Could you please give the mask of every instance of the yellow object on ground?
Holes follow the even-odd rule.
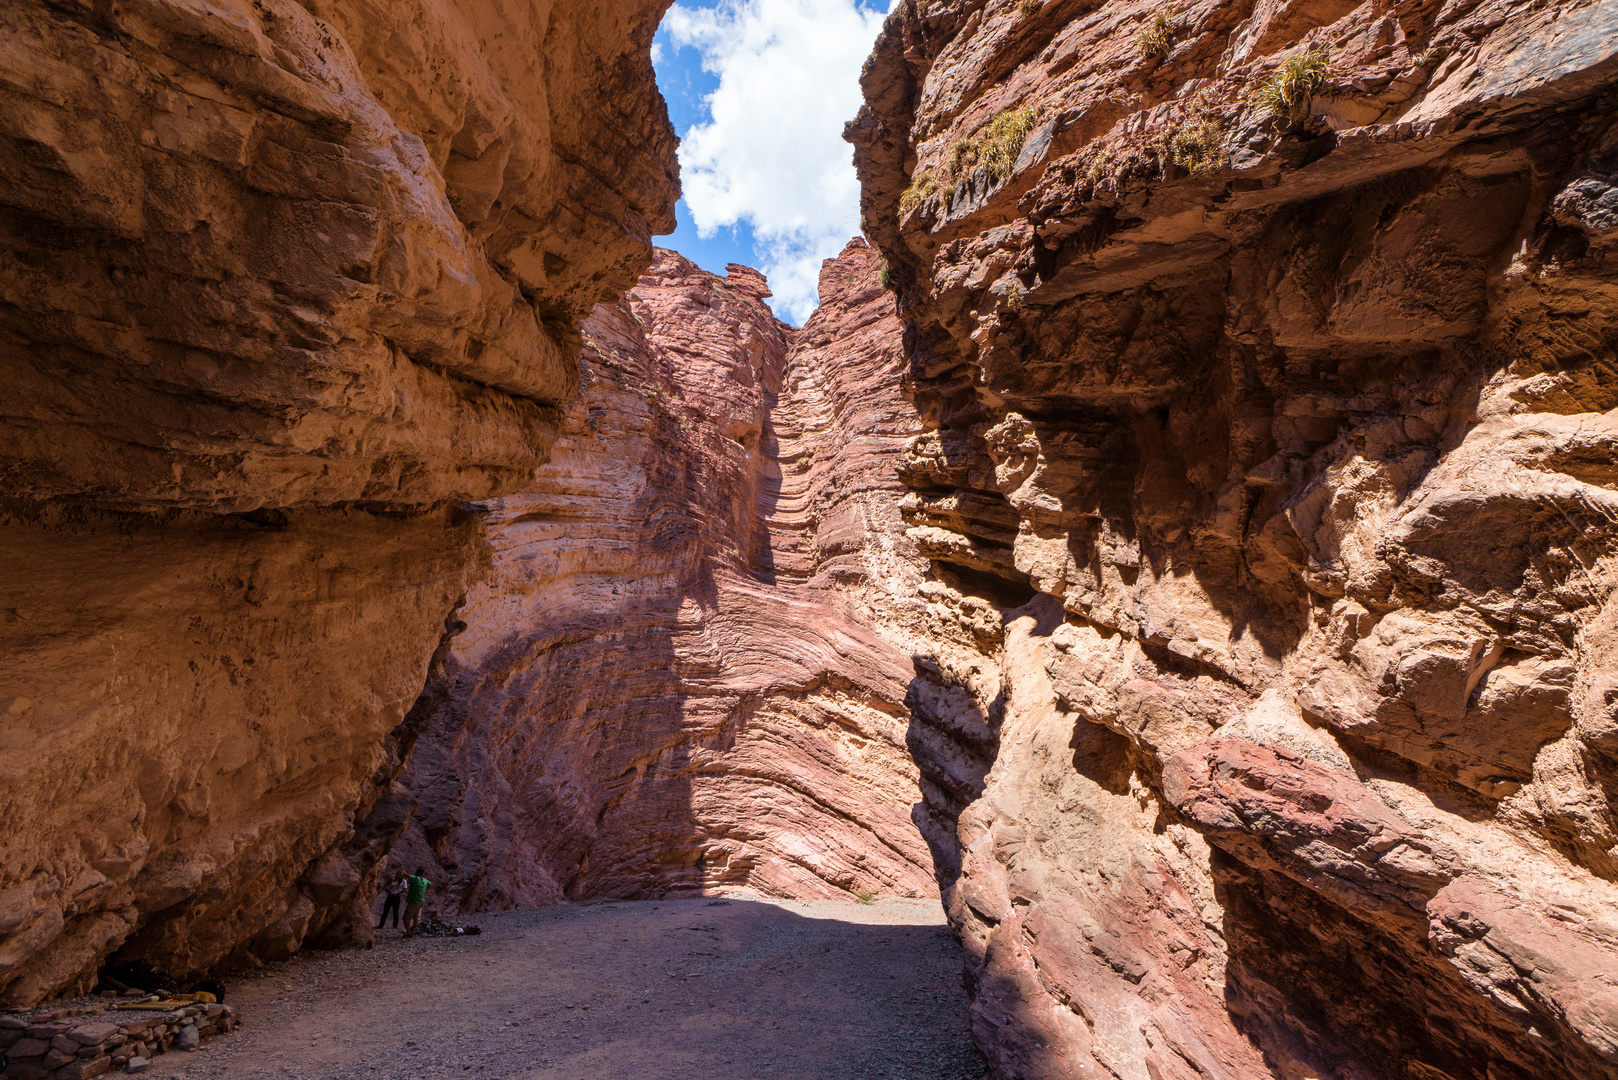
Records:
[[[115,1006],[120,1009],[132,1009],[161,1011],[195,1003],[214,1003],[218,1000],[212,992],[199,991],[194,993],[173,995],[165,999],[130,1003]]]

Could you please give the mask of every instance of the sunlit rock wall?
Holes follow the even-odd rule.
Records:
[[[364,940],[367,922],[349,917],[379,856],[406,822],[410,801],[389,787],[410,747],[406,717],[461,596],[490,566],[481,524],[455,504],[520,489],[543,459],[578,383],[576,321],[632,285],[651,257],[649,236],[673,228],[674,141],[647,56],[663,1],[511,5],[477,0],[130,0],[117,5],[19,0],[0,7],[0,655],[0,1006],[84,986],[109,951],[155,958],[183,975],[223,962],[283,957],[307,940]]]
[[[930,839],[944,872],[946,904],[968,948],[977,1037],[997,1076],[1541,1078],[1618,1076],[1618,825],[1618,661],[1614,654],[1618,420],[1618,3],[1455,2],[905,2],[890,17],[862,78],[868,105],[848,130],[863,183],[866,232],[890,261],[911,346],[910,385],[926,429],[905,454],[906,522],[939,579],[924,586],[933,627],[911,693]],[[1264,106],[1263,87],[1291,73],[1279,110]]]
[[[918,425],[898,386],[904,365],[892,295],[881,288],[876,256],[859,240],[821,269],[821,309],[798,331],[771,315],[764,278],[738,265],[719,278],[666,251],[623,303],[600,308],[585,324],[585,389],[567,414],[551,460],[528,491],[489,503],[483,514],[495,552],[493,576],[470,593],[440,680],[428,689],[436,704],[405,781],[421,809],[396,854],[407,870],[425,864],[449,906],[469,910],[746,885],[772,896],[825,897],[860,889],[900,895],[932,895],[930,857],[910,817],[920,793],[907,747],[906,693],[923,563],[904,534],[895,461]]]

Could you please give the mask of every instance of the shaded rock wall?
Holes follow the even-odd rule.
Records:
[[[19,1005],[84,983],[109,951],[156,957],[185,975],[222,961],[284,956],[308,939],[350,940],[368,925],[350,916],[375,861],[406,823],[410,801],[390,786],[413,737],[405,720],[460,597],[489,566],[481,524],[453,504],[521,488],[544,457],[578,381],[576,320],[631,285],[650,258],[650,235],[673,228],[674,141],[646,54],[664,2],[507,5],[481,1],[143,0],[115,5],[27,0],[0,9],[0,543],[6,572],[0,582],[0,822],[0,1004]]]
[[[977,1037],[999,1077],[1590,1077],[1618,1075],[1618,840],[1613,639],[1618,379],[1618,4],[1261,2],[1046,1],[905,3],[890,18],[862,78],[868,105],[848,130],[863,184],[865,230],[892,263],[911,353],[911,386],[926,427],[902,462],[910,535],[933,561],[929,637],[911,690],[930,841],[944,873],[946,905],[968,948]],[[1270,111],[1258,94],[1291,58],[1304,88]],[[1310,47],[1330,53],[1316,83],[1301,62]]]
[[[892,297],[879,286],[877,257],[858,240],[821,270],[821,308],[801,331],[780,324],[766,307],[764,278],[738,265],[721,279],[666,251],[623,303],[600,308],[585,324],[584,391],[566,415],[552,458],[526,492],[489,502],[483,515],[495,551],[493,576],[468,594],[429,721],[404,782],[422,805],[397,854],[407,868],[426,864],[450,908],[546,905],[568,897],[639,897],[743,883],[770,895],[820,898],[860,888],[907,896],[933,892],[928,854],[909,816],[918,797],[904,705],[922,562],[904,536],[893,464],[918,425],[898,390],[903,361]]]

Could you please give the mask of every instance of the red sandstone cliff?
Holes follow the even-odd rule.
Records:
[[[910,382],[927,429],[905,455],[906,519],[939,578],[924,587],[936,628],[913,692],[930,841],[946,868],[946,903],[969,951],[977,1037],[999,1077],[1618,1077],[1618,840],[1614,565],[1618,380],[1618,3],[1358,0],[905,2],[891,17],[862,78],[868,105],[848,130],[864,187],[865,230],[891,262],[912,347]]]
[[[1618,4],[1521,0],[908,1],[894,13],[863,78],[869,105],[852,128],[870,237],[888,257],[904,326],[861,244],[825,267],[822,311],[800,332],[770,317],[757,274],[706,275],[670,254],[619,304],[669,220],[674,146],[645,58],[660,3],[510,8],[480,0],[26,3],[0,9],[0,468],[0,647],[0,1004],[74,987],[114,948],[190,971],[360,937],[375,867],[421,802],[400,857],[435,861],[451,900],[468,908],[745,883],[774,894],[925,891],[934,864],[969,954],[977,1037],[999,1077],[1618,1077],[1618,890],[1615,485]]]
[[[903,361],[892,296],[880,287],[876,256],[859,240],[821,270],[821,307],[801,331],[784,326],[768,311],[764,279],[737,265],[722,279],[664,251],[624,302],[600,308],[584,325],[584,385],[548,463],[527,492],[489,502],[483,514],[495,552],[493,575],[469,593],[443,672],[427,693],[436,703],[404,782],[422,806],[398,853],[405,863],[427,862],[452,905],[467,909],[548,904],[564,898],[653,896],[683,889],[745,884],[771,895],[818,897],[860,888],[904,895],[931,895],[931,862],[910,816],[919,795],[906,744],[906,692],[922,562],[903,535],[894,462],[918,426],[898,387]]]
[[[0,649],[0,1004],[26,1003],[85,982],[108,952],[153,956],[184,975],[228,958],[282,957],[312,936],[346,941],[369,925],[345,921],[373,863],[406,822],[409,801],[388,787],[408,748],[407,714],[460,596],[489,566],[481,525],[454,504],[519,489],[545,455],[578,382],[576,321],[632,284],[650,257],[649,236],[673,227],[674,141],[647,56],[664,0],[514,5],[478,0],[131,0],[116,5],[22,0],[0,6]]]

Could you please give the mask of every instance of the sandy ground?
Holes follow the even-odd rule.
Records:
[[[477,916],[482,936],[404,940],[389,928],[374,950],[308,954],[227,983],[244,1026],[193,1054],[173,1053],[157,1058],[147,1076],[433,1080],[454,1077],[542,1080],[767,1080],[981,1079],[985,1070],[970,1041],[959,950],[935,902],[883,899],[869,906],[848,902],[790,903],[735,897],[605,903]]]

